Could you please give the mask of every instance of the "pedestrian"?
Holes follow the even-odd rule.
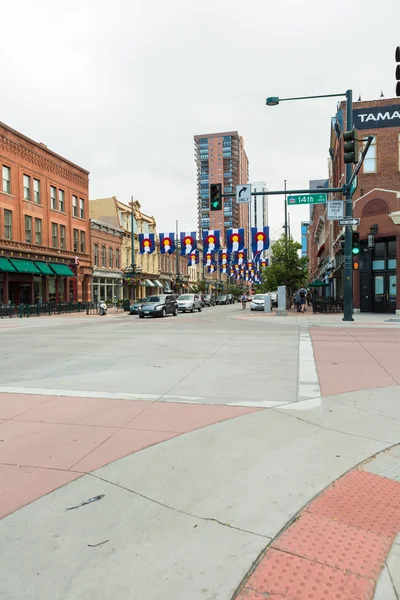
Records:
[[[306,309],[305,304],[306,306],[306,298],[307,292],[305,288],[303,287],[301,287],[298,292],[300,301],[300,308],[299,312],[300,312],[304,313]]]
[[[307,302],[307,306],[310,307],[312,302],[312,294],[310,289],[307,290],[306,298]]]
[[[294,303],[296,307],[298,313],[301,309],[301,305],[300,290],[297,290],[294,297]]]

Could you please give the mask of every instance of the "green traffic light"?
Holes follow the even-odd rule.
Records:
[[[355,255],[359,254],[360,250],[358,247],[353,247],[352,252]]]

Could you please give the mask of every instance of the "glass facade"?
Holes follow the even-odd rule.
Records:
[[[302,247],[301,251],[302,257],[306,257],[308,252],[308,234],[309,222],[302,222],[301,225],[301,243]]]

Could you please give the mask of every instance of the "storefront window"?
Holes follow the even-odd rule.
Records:
[[[56,280],[54,277],[50,277],[48,281],[49,289],[49,301],[52,302],[52,301],[55,302],[56,298]]]
[[[385,261],[383,260],[373,260],[372,263],[372,270],[384,270],[385,266]]]
[[[37,304],[42,304],[43,302],[43,281],[41,277],[34,277],[34,303]]]
[[[388,264],[387,268],[390,269],[396,269],[396,259],[390,259],[388,260]]]

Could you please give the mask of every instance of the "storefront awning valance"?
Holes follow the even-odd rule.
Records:
[[[154,280],[154,284],[157,288],[158,287],[162,288],[163,286],[163,285],[160,281],[156,280]]]
[[[329,286],[329,284],[325,282],[320,280],[317,280],[315,281],[309,285],[310,288],[327,287]]]
[[[12,264],[8,259],[4,257],[0,257],[0,272],[15,272],[16,270],[14,266]]]
[[[54,276],[54,274],[48,264],[42,261],[35,261],[36,266],[37,266],[42,274],[50,276]]]
[[[38,268],[34,262],[30,260],[10,258],[10,261],[13,265],[18,273],[29,274],[42,274]]]
[[[151,280],[147,279],[145,281],[145,286],[148,287],[155,287],[153,282]]]
[[[65,264],[49,263],[49,265],[56,275],[66,277],[73,277],[75,276],[72,270],[66,265]]]

